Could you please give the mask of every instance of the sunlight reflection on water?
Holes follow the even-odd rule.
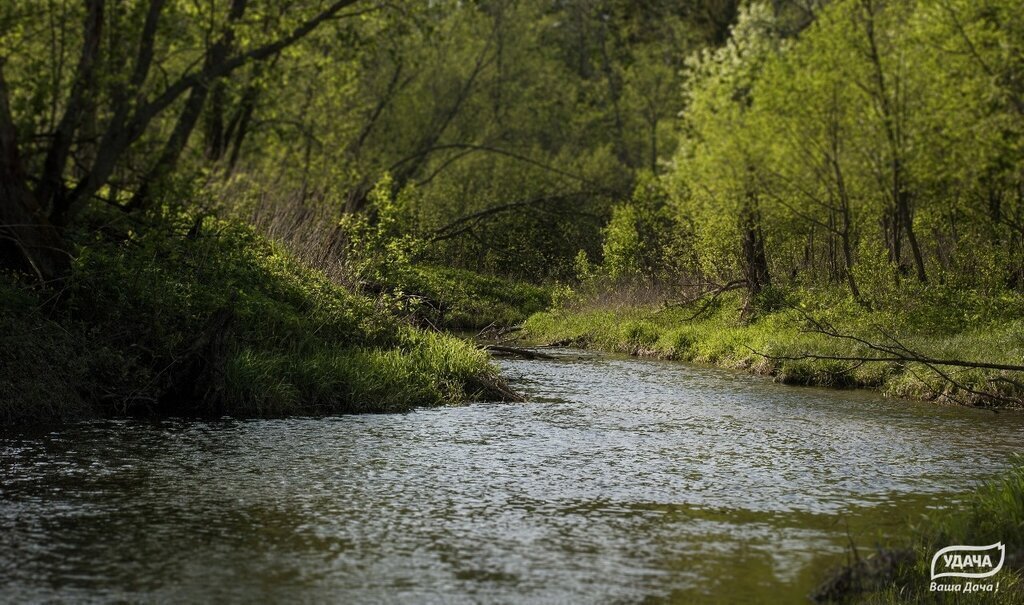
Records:
[[[372,602],[590,602],[721,599],[790,602],[803,598],[824,567],[842,555],[848,527],[860,545],[902,535],[908,516],[939,505],[1005,466],[1024,438],[1024,416],[886,400],[866,393],[790,388],[729,371],[636,359],[583,358],[565,350],[565,361],[502,361],[505,371],[533,402],[421,410],[405,415],[223,422],[96,422],[45,433],[0,436],[0,600],[276,600]]]

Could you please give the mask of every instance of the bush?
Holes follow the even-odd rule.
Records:
[[[504,327],[522,323],[527,317],[548,307],[551,303],[551,292],[546,288],[493,276],[487,276],[460,269],[448,267],[414,265],[401,275],[393,275],[390,281],[378,284],[378,288],[393,293],[406,312],[434,326],[457,330],[477,330],[493,324]]]
[[[0,287],[0,324],[4,328],[0,369],[1,421],[8,422],[43,421],[97,414],[272,415],[406,410],[413,406],[455,403],[474,397],[505,397],[508,393],[485,354],[450,336],[426,334],[400,323],[387,304],[351,292],[331,282],[323,273],[307,268],[247,226],[227,221],[183,215],[166,220],[145,232],[105,233],[82,246],[71,274],[59,292],[31,290],[7,278]],[[43,299],[55,301],[44,314]]]

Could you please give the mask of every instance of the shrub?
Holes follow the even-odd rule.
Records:
[[[509,397],[485,354],[450,336],[426,334],[402,324],[388,304],[349,291],[302,264],[243,224],[180,214],[142,232],[104,233],[82,246],[72,272],[60,292],[40,291],[38,295],[9,279],[0,285],[0,323],[5,353],[0,366],[0,392],[5,403],[0,413],[3,422],[61,419],[93,414],[277,415],[406,410],[413,406],[455,403],[474,397]],[[514,292],[523,304],[541,304],[538,292]],[[56,301],[44,315],[43,296]]]

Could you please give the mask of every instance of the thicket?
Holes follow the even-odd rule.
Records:
[[[176,211],[139,230],[115,214],[90,216],[81,233],[92,234],[59,287],[30,285],[24,276],[5,274],[0,281],[0,347],[5,353],[0,375],[0,422],[38,422],[102,415],[142,414],[268,416],[404,411],[419,405],[441,405],[476,399],[513,398],[484,352],[461,340],[415,327],[399,317],[404,305],[399,298],[356,294],[294,259],[281,245],[272,243],[243,223]]]
[[[890,392],[936,398],[1019,405],[1022,389],[1019,371],[920,365],[913,360],[866,362],[855,358],[892,357],[867,345],[873,342],[905,354],[949,360],[1023,366],[1024,264],[1024,26],[1020,1],[940,2],[837,0],[817,7],[814,18],[798,27],[764,2],[743,7],[726,43],[691,55],[686,65],[680,143],[666,172],[639,179],[630,199],[613,207],[599,256],[581,250],[575,261],[576,278],[556,298],[569,311],[535,317],[528,325],[545,339],[587,341],[609,348],[752,368],[790,382],[881,387]]]
[[[742,10],[726,44],[691,55],[687,65],[680,143],[670,169],[660,178],[641,182],[630,201],[616,207],[604,232],[603,255],[586,259],[602,268],[580,277],[604,277],[603,289],[651,280],[676,291],[676,301],[731,285],[744,288],[753,302],[765,290],[834,287],[866,310],[892,310],[916,292],[930,300],[932,286],[952,297],[1004,299],[1024,290],[1024,25],[1020,2],[1012,0],[917,2],[909,1],[839,0],[827,3],[807,26],[794,35],[767,4],[753,3]]]

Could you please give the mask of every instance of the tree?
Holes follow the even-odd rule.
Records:
[[[51,89],[55,106],[63,106],[62,116],[52,132],[30,132],[23,137],[11,108],[10,89],[5,79],[0,91],[0,128],[3,144],[5,195],[0,201],[0,217],[4,222],[5,236],[10,242],[2,261],[9,266],[31,267],[42,280],[58,278],[67,270],[69,251],[59,232],[87,202],[100,193],[140,139],[153,135],[150,128],[180,99],[188,95],[175,126],[163,137],[163,149],[135,192],[144,197],[151,182],[171,170],[188,141],[212,85],[247,65],[268,59],[305,37],[358,0],[337,0],[295,20],[282,18],[272,32],[262,37],[246,30],[240,21],[248,6],[247,0],[233,0],[225,13],[210,12],[213,34],[196,67],[186,57],[177,71],[162,83],[151,75],[158,50],[165,52],[177,42],[160,21],[167,11],[177,13],[193,26],[198,23],[187,4],[168,6],[166,0],[111,7],[103,0],[89,0],[85,10],[77,64],[68,92],[63,94],[59,85]],[[18,24],[5,37],[0,63],[5,68],[22,59],[33,43],[32,33],[25,21],[30,15],[9,11]],[[120,30],[107,36],[117,47],[102,45],[105,24],[128,18],[122,11],[143,15],[138,37],[128,43]],[[42,162],[36,161],[32,142],[44,137],[50,139]],[[130,62],[114,63],[126,44],[136,49]],[[87,165],[78,168],[79,175],[69,180],[68,161],[73,157]],[[101,81],[116,82],[105,95],[98,86]],[[176,60],[166,59],[161,67],[174,69]],[[250,38],[246,45],[235,45],[239,38]]]
[[[697,237],[704,249],[704,272],[723,282],[734,280],[736,271],[742,275],[751,299],[772,283],[767,252],[763,193],[759,185],[765,162],[764,142],[752,128],[756,100],[752,95],[764,63],[778,50],[780,42],[772,13],[766,6],[756,4],[742,11],[728,43],[720,49],[706,51],[692,59],[687,85],[687,108],[685,113],[684,142],[676,162],[676,175],[683,192],[683,210],[697,226]]]

